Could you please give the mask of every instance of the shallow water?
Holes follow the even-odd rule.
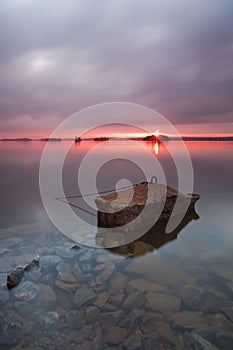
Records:
[[[149,243],[142,242],[126,250],[111,251],[83,246],[79,249],[71,249],[74,243],[59,231],[50,221],[42,205],[39,190],[39,162],[44,146],[44,142],[0,142],[0,194],[0,229],[0,340],[1,348],[9,346],[19,349],[185,349],[194,349],[215,346],[219,349],[231,349],[233,338],[233,261],[232,208],[233,142],[186,142],[194,167],[194,192],[201,194],[196,206],[199,219],[187,221],[182,229],[169,240]],[[127,178],[134,184],[145,180],[142,170],[121,157],[101,167],[96,179],[98,191],[113,189],[119,179]],[[77,172],[80,161],[97,143],[84,141],[72,148],[66,158],[63,171],[64,189],[66,196],[79,194],[77,183]],[[156,151],[152,142],[143,145],[162,165],[168,184],[177,188],[177,176],[173,161],[162,144]],[[27,265],[37,254],[41,256],[40,268],[26,273],[18,286],[8,291],[6,285],[7,274],[18,265]],[[106,155],[125,152],[128,156],[145,157],[143,152],[137,151],[125,141],[111,141],[102,144],[101,156],[105,159]],[[72,207],[76,214],[93,226],[87,230],[85,224],[78,228],[81,240],[92,243],[96,233],[96,218],[79,209]],[[53,143],[54,157],[65,146],[65,142]],[[75,198],[72,203],[84,209],[90,209],[82,200]]]

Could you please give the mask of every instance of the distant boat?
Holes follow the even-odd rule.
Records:
[[[107,137],[98,137],[94,138],[94,141],[107,141],[110,139]]]
[[[76,136],[74,140],[75,143],[78,142],[82,141],[81,140],[81,138]]]

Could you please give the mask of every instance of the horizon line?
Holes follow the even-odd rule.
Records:
[[[160,137],[167,136],[172,140],[173,139],[185,138],[194,139],[218,139],[233,138],[233,134],[193,134],[175,135],[171,135],[162,134],[158,135],[158,140]],[[76,137],[66,136],[56,137],[56,138],[48,136],[38,137],[34,137],[18,136],[16,137],[4,137],[0,138],[0,141],[38,141],[59,140],[59,141],[66,140],[74,140],[75,142]],[[81,140],[91,140],[104,138],[111,139],[119,140],[124,139],[142,139],[146,137],[147,136],[156,136],[152,134],[143,135],[145,134],[138,135],[140,134],[127,134],[122,134],[121,136],[117,135],[113,136],[113,135],[109,136],[105,134],[105,137],[104,135],[100,135],[85,137],[80,137]]]

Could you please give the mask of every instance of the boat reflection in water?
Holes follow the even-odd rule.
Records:
[[[160,220],[145,234],[140,238],[126,245],[109,249],[114,253],[126,256],[130,256],[135,257],[140,256],[153,251],[174,240],[176,240],[178,235],[184,227],[186,227],[191,221],[199,219],[199,215],[196,213],[195,208],[187,213],[179,225],[171,233],[167,234],[165,230],[169,219],[164,219]]]
[[[132,188],[102,196],[95,199],[98,210],[97,216],[98,222],[98,230],[96,236],[96,244],[104,248],[111,248],[112,251],[123,255],[139,256],[159,248],[166,243],[175,239],[179,233],[187,224],[193,220],[197,220],[199,217],[195,210],[195,203],[201,197],[197,194],[183,194],[170,187],[163,184],[156,184],[151,182],[149,183],[143,183],[136,185]],[[167,225],[171,217],[178,219],[175,228],[168,235],[166,232]],[[130,190],[134,192],[129,202]],[[164,202],[164,194],[166,196]]]

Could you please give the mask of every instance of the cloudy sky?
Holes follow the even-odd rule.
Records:
[[[153,108],[163,115],[183,133],[233,133],[233,0],[227,0],[55,0],[1,0],[0,5],[0,137],[9,136],[46,136],[64,119],[82,108],[103,102],[116,101],[132,102]]]

